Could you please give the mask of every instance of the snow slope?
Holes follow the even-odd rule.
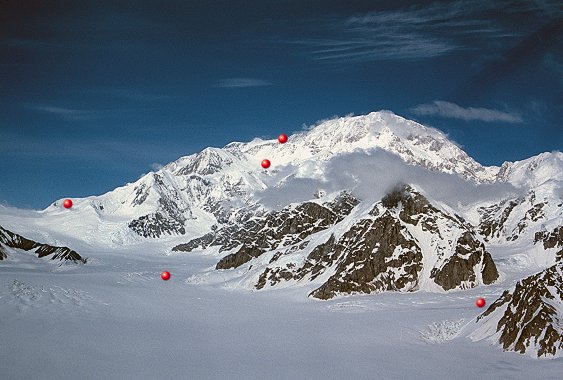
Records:
[[[416,165],[435,171],[458,174],[465,178],[478,182],[492,182],[499,169],[482,167],[439,131],[402,118],[388,111],[381,111],[362,116],[340,118],[323,122],[307,131],[290,136],[288,143],[281,145],[275,140],[265,140],[256,139],[248,143],[232,143],[223,148],[208,148],[199,153],[180,158],[156,173],[149,173],[136,181],[102,195],[73,200],[74,204],[70,214],[61,208],[62,200],[58,200],[41,212],[44,217],[70,231],[77,219],[81,220],[81,233],[86,239],[109,245],[135,243],[138,236],[157,238],[173,235],[190,235],[198,232],[199,226],[219,221],[228,216],[228,209],[233,206],[247,206],[256,202],[254,193],[277,186],[290,177],[322,179],[327,163],[343,154],[358,151],[367,152],[378,148],[396,155],[409,164]],[[259,163],[265,157],[271,158],[272,166],[271,170],[260,170]],[[87,224],[86,232],[82,229]]]
[[[166,238],[172,236],[193,236],[209,230],[214,223],[227,221],[233,208],[247,208],[261,201],[263,193],[283,187],[285,183],[301,180],[302,187],[315,186],[308,194],[309,200],[315,191],[322,191],[322,184],[339,183],[334,174],[343,175],[342,167],[353,152],[371,155],[367,161],[375,163],[382,172],[390,159],[379,154],[373,154],[374,150],[387,152],[401,162],[437,173],[451,173],[475,183],[508,183],[521,187],[550,187],[561,198],[562,153],[546,153],[517,163],[506,163],[501,167],[485,167],[476,162],[438,130],[426,127],[385,110],[366,115],[338,118],[322,122],[306,131],[293,134],[285,145],[273,140],[256,140],[246,143],[232,143],[223,148],[207,148],[196,154],[183,157],[167,165],[161,171],[148,173],[136,181],[102,195],[73,200],[75,204],[71,210],[62,209],[62,198],[41,212],[41,217],[47,221],[37,228],[52,234],[64,233],[69,237],[80,234],[84,240],[110,247],[125,244],[135,244],[146,238]],[[34,221],[29,225],[7,220],[0,214],[0,222],[22,233],[35,233]],[[273,161],[270,170],[261,170],[259,163],[264,157]],[[29,223],[38,215],[32,214]],[[399,166],[392,162],[391,168]]]
[[[286,144],[257,139],[247,143],[235,142],[221,148],[210,148],[178,160],[106,194],[75,200],[72,209],[62,209],[60,199],[43,211],[19,210],[0,206],[0,224],[11,231],[54,246],[64,246],[89,259],[87,265],[58,267],[30,260],[0,261],[0,340],[0,378],[91,378],[148,378],[165,375],[183,378],[451,378],[454,372],[457,378],[560,378],[561,357],[543,363],[516,354],[507,354],[483,341],[473,342],[459,331],[477,317],[473,299],[482,295],[490,303],[522,279],[549,268],[560,254],[560,227],[563,223],[561,180],[563,168],[560,151],[497,167],[483,167],[440,132],[382,110],[368,115],[331,119],[290,137]],[[410,251],[398,243],[388,261],[397,263],[384,272],[385,282],[413,292],[361,295],[345,287],[360,284],[361,260],[345,261],[354,256],[354,245],[366,243],[350,232],[366,219],[376,220],[375,209],[391,218],[423,253],[418,281],[408,281]],[[439,289],[431,276],[456,254],[465,259],[489,251],[500,275],[494,283],[483,281],[484,261],[470,267],[475,279]],[[379,203],[398,182],[409,183],[428,199],[435,211],[411,214],[411,223],[401,219],[401,208],[383,207]],[[316,249],[324,260],[336,251],[343,253],[340,263],[318,260],[320,274],[315,281],[296,281],[280,269],[298,270]],[[345,280],[333,299],[317,303],[305,297],[333,277]],[[172,250],[198,237],[211,242],[222,229],[228,232],[223,238],[236,245],[222,250],[219,244],[196,245],[187,253]],[[356,199],[341,211],[333,204],[344,191]],[[172,273],[172,280],[165,283],[158,278],[164,268]],[[263,171],[259,166],[263,157],[272,160],[272,168]],[[322,250],[332,235],[340,248]],[[263,232],[228,228],[248,224]],[[241,250],[245,260],[226,260]],[[264,277],[262,291],[255,291]],[[471,240],[460,238],[470,232]],[[436,226],[427,218],[433,214]]]
[[[482,296],[492,300],[505,289],[496,285],[459,292],[441,294],[420,292],[403,294],[389,293],[315,302],[290,289],[250,292],[226,288],[227,283],[197,284],[185,281],[215,264],[216,258],[210,254],[172,255],[155,254],[153,243],[146,242],[139,246],[107,251],[77,247],[80,253],[91,259],[88,264],[62,271],[41,262],[26,267],[10,265],[0,261],[0,379],[147,379],[154,378],[239,379],[327,379],[340,378],[437,379],[559,379],[561,373],[562,359],[540,360],[504,351],[485,342],[474,342],[458,335],[461,326],[473,320],[481,312],[474,305],[475,297]],[[159,275],[166,268],[173,276],[167,283],[161,280]]]

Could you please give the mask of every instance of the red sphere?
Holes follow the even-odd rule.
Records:
[[[262,159],[261,166],[265,169],[269,168],[271,164],[270,160],[266,159],[264,159],[263,161]]]
[[[167,271],[163,271],[161,274],[161,276],[162,280],[167,281],[169,280],[171,276],[170,274],[171,273]]]
[[[72,207],[73,203],[71,199],[65,199],[63,203],[64,208],[68,209]]]
[[[283,144],[287,142],[288,138],[286,134],[280,134],[278,137],[278,141]]]
[[[485,306],[486,302],[484,298],[481,297],[476,300],[476,306],[480,308],[481,308]]]

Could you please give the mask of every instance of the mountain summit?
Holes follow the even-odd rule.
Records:
[[[266,140],[256,139],[248,143],[234,142],[222,148],[207,148],[198,153],[182,157],[159,170],[145,175],[136,181],[102,195],[75,200],[72,213],[61,213],[62,200],[56,201],[42,213],[47,217],[53,217],[61,223],[70,223],[79,213],[82,220],[107,226],[108,234],[101,234],[99,228],[86,229],[82,234],[87,239],[104,241],[109,244],[121,244],[145,238],[200,234],[215,224],[227,221],[232,210],[238,207],[258,207],[263,191],[274,192],[293,179],[307,179],[330,183],[332,178],[327,178],[327,167],[349,154],[371,154],[375,152],[386,152],[399,161],[412,166],[438,173],[448,173],[478,184],[505,182],[521,185],[529,176],[531,168],[540,160],[551,163],[548,172],[561,171],[561,153],[547,153],[525,162],[505,164],[501,167],[485,167],[476,162],[440,131],[403,118],[387,110],[360,116],[350,116],[323,121],[308,130],[291,135],[287,144],[279,144],[276,139]],[[264,157],[272,160],[272,168],[264,171],[259,164]],[[309,196],[325,192],[321,187],[309,190]],[[544,170],[537,181],[544,181],[551,175]]]
[[[187,279],[187,283],[220,282],[226,287],[260,291],[288,287],[303,288],[310,297],[324,300],[356,294],[420,291],[442,293],[486,286],[499,287],[508,279],[522,281],[492,304],[479,336],[495,335],[504,348],[526,353],[534,343],[540,345],[539,355],[559,355],[562,347],[553,345],[563,334],[560,327],[561,293],[561,277],[560,266],[563,243],[563,198],[563,153],[545,153],[517,162],[506,162],[500,167],[481,165],[439,131],[383,110],[365,115],[332,119],[290,136],[284,145],[273,139],[231,143],[222,148],[210,148],[179,159],[124,186],[104,194],[75,200],[72,209],[63,209],[61,198],[43,211],[0,215],[0,225],[27,236],[59,246],[71,240],[79,245],[117,249],[136,244],[170,254],[205,255],[215,264]],[[530,301],[542,313],[541,326],[521,332],[518,327],[536,314],[527,308]],[[549,288],[534,292],[543,279],[550,280]],[[260,166],[264,158],[272,162],[267,171]],[[544,331],[550,334],[546,340],[541,335]]]

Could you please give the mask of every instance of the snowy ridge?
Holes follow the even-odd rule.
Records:
[[[474,340],[486,340],[501,344],[505,350],[513,351],[539,357],[563,357],[563,263],[559,263],[535,275],[526,278],[520,281],[510,290],[505,291],[477,320],[478,326],[467,335]]]
[[[497,180],[502,181],[509,182],[517,186],[537,187],[549,182],[560,185],[563,181],[563,152],[545,152],[525,160],[513,162],[505,162],[501,167],[497,175]]]
[[[424,167],[431,170],[459,174],[465,178],[480,182],[492,181],[498,168],[486,168],[476,162],[451,141],[440,131],[403,118],[388,111],[380,111],[365,115],[339,118],[323,122],[307,131],[290,136],[290,144],[281,145],[271,140],[266,141],[256,140],[247,144],[230,144],[225,148],[234,152],[242,152],[250,159],[258,160],[262,157],[275,157],[274,163],[281,165],[297,165],[313,158],[324,161],[340,154],[361,150],[368,150],[379,148],[398,155],[407,163]]]
[[[118,244],[135,244],[142,238],[161,238],[199,235],[201,231],[209,231],[212,224],[227,222],[238,209],[257,207],[259,200],[255,195],[267,189],[282,188],[285,181],[292,178],[308,178],[330,181],[326,176],[327,165],[344,154],[354,152],[370,152],[378,148],[398,156],[406,163],[437,172],[456,174],[475,183],[488,183],[496,181],[507,181],[516,185],[541,183],[544,187],[551,183],[557,187],[561,174],[561,153],[548,153],[516,163],[505,163],[502,168],[481,166],[439,131],[400,117],[387,110],[360,116],[344,117],[322,122],[308,130],[291,135],[287,144],[280,144],[275,140],[256,139],[247,143],[234,142],[222,148],[207,148],[198,153],[183,157],[167,165],[160,171],[147,174],[136,181],[102,195],[73,200],[75,205],[71,213],[61,208],[62,200],[58,200],[42,212],[42,217],[50,220],[50,224],[62,225],[69,235],[80,233],[89,242],[103,242],[110,246]],[[263,158],[270,158],[273,167],[264,171],[258,166]],[[80,232],[71,229],[77,219],[83,225]],[[530,178],[529,172],[535,173],[534,181],[524,182],[523,178]]]
[[[11,259],[11,255],[20,253],[19,251],[33,252],[37,258],[42,258],[46,257],[54,261],[58,261],[62,264],[63,262],[86,263],[87,259],[83,258],[75,251],[67,247],[60,247],[43,244],[27,239],[22,236],[5,229],[0,226],[0,260]]]
[[[114,258],[127,271],[117,275],[119,286],[150,288],[159,275],[153,271],[156,263],[190,262],[189,270],[177,264],[173,278],[186,285],[181,291],[197,292],[193,284],[206,288],[258,291],[256,297],[263,299],[281,294],[309,295],[335,306],[329,299],[354,295],[378,294],[378,300],[396,291],[414,299],[456,298],[465,304],[469,294],[496,295],[522,278],[543,269],[543,274],[523,280],[522,284],[551,281],[549,287],[538,296],[527,290],[527,302],[517,302],[519,287],[495,303],[497,307],[475,336],[494,335],[495,344],[506,330],[527,339],[501,341],[507,348],[556,357],[561,351],[552,338],[546,340],[525,329],[530,302],[541,306],[544,338],[551,325],[556,332],[560,321],[560,271],[546,267],[563,262],[563,163],[561,152],[546,153],[499,167],[483,167],[440,132],[383,110],[365,115],[329,120],[289,137],[288,143],[257,139],[247,143],[233,142],[222,148],[210,148],[179,159],[128,184],[102,195],[73,199],[74,207],[65,210],[60,199],[43,211],[18,210],[0,206],[0,224],[25,236],[57,246],[70,246],[93,257],[85,267],[114,271],[102,261]],[[35,266],[34,262],[15,262],[5,259],[0,266]],[[29,287],[16,285],[9,295],[26,293]],[[261,170],[260,161],[268,157],[273,165],[267,170]],[[52,299],[69,293],[53,286]],[[9,257],[14,253],[1,244],[0,257]],[[129,267],[129,260],[143,262],[141,271]],[[70,297],[80,303],[90,303],[83,297]],[[396,184],[410,184],[397,190]]]
[[[409,186],[396,190],[374,205],[349,201],[343,212],[341,203],[326,206],[334,212],[342,211],[343,219],[330,219],[330,214],[325,214],[320,230],[307,228],[307,217],[312,211],[295,209],[290,217],[297,227],[289,230],[298,233],[297,239],[287,239],[288,235],[285,222],[243,226],[236,234],[241,244],[222,237],[232,235],[234,227],[225,227],[205,237],[177,247],[178,251],[190,251],[196,248],[218,245],[226,255],[217,265],[217,269],[244,268],[230,276],[234,282],[258,289],[276,286],[314,285],[318,288],[310,294],[315,298],[326,299],[345,294],[396,291],[406,292],[420,290],[441,292],[454,289],[466,289],[494,282],[498,276],[494,263],[470,225],[463,220],[431,205],[426,198]],[[273,214],[265,219],[273,221],[280,218]],[[264,238],[271,239],[264,245]],[[322,215],[319,209],[315,214]]]

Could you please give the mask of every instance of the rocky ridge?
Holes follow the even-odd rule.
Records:
[[[45,244],[42,244],[25,238],[17,234],[5,229],[0,226],[0,260],[6,259],[10,252],[9,248],[21,249],[27,251],[33,251],[39,259],[44,257],[62,262],[68,261],[78,263],[86,263],[87,259],[82,257],[75,251],[67,247],[57,247]]]
[[[408,164],[420,166],[432,171],[456,174],[468,180],[480,183],[495,181],[499,168],[481,166],[438,130],[426,127],[385,110],[366,115],[338,118],[322,122],[308,130],[291,135],[289,143],[281,145],[275,140],[264,140],[256,139],[247,143],[232,143],[222,148],[207,148],[196,154],[183,157],[165,166],[156,173],[149,173],[134,182],[103,195],[75,201],[75,205],[82,210],[93,209],[101,223],[105,220],[123,220],[122,228],[144,238],[155,238],[186,234],[193,225],[202,224],[196,220],[211,218],[220,223],[225,221],[232,208],[246,208],[256,203],[255,193],[277,185],[271,182],[274,174],[283,168],[288,176],[321,178],[324,166],[334,157],[347,153],[372,150],[378,148],[396,155]],[[275,158],[271,170],[259,170],[259,163],[265,157]],[[56,214],[60,209],[61,201],[57,201],[44,212]],[[312,171],[304,170],[311,166]]]
[[[279,211],[270,211],[258,210],[256,214],[244,213],[236,217],[234,222],[226,223],[221,227],[205,235],[174,247],[172,251],[180,251],[189,252],[195,249],[205,249],[212,246],[220,246],[219,251],[226,251],[235,250],[217,263],[216,269],[223,269],[236,268],[268,251],[298,243],[310,235],[323,230],[335,224],[348,214],[359,201],[344,191],[332,201],[321,204],[313,202],[307,202],[286,207]]]
[[[255,219],[251,219],[241,226],[233,224],[174,248],[178,252],[218,245],[222,251],[233,250],[217,263],[216,269],[235,268],[247,263],[251,266],[255,289],[275,286],[283,282],[319,282],[320,286],[310,294],[315,298],[326,299],[345,294],[391,291],[414,291],[422,288],[437,291],[469,288],[483,284],[491,284],[499,277],[494,262],[472,227],[461,217],[436,208],[421,194],[408,185],[393,191],[362,215],[351,212],[360,202],[346,193],[329,204],[306,203]]]
[[[559,262],[541,272],[521,280],[511,289],[504,292],[477,320],[479,327],[470,335],[474,340],[487,339],[500,343],[504,350],[530,354],[539,357],[554,357],[563,356],[563,262]]]

